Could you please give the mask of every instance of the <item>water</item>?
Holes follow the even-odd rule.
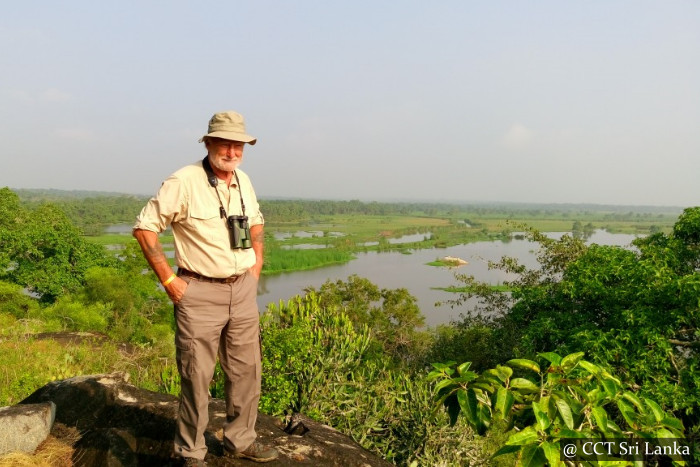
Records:
[[[397,252],[382,253],[370,252],[356,254],[357,258],[349,263],[308,271],[301,271],[261,277],[258,292],[258,303],[263,308],[269,303],[275,303],[303,294],[304,289],[311,286],[317,288],[327,281],[345,280],[353,274],[366,278],[379,287],[388,289],[405,288],[415,297],[429,327],[456,320],[464,310],[452,309],[448,306],[435,307],[435,303],[457,298],[456,294],[434,289],[459,284],[455,279],[455,273],[474,275],[477,280],[498,284],[511,278],[501,271],[488,270],[487,261],[497,261],[503,256],[511,256],[519,259],[521,263],[531,268],[537,266],[534,249],[537,245],[527,241],[514,239],[510,241],[479,242],[439,249],[414,250],[408,255]],[[628,246],[637,236],[626,234],[612,234],[598,230],[587,242],[605,245]],[[457,257],[469,261],[467,265],[452,269],[430,266],[425,264],[445,256]],[[558,237],[563,234],[552,233],[552,237]]]
[[[380,253],[374,252],[358,253],[355,260],[348,263],[309,271],[301,271],[261,277],[258,292],[258,303],[262,309],[269,303],[276,303],[304,293],[304,289],[311,286],[317,288],[327,281],[345,280],[353,274],[366,278],[381,288],[405,288],[415,297],[428,326],[435,326],[458,318],[465,309],[452,309],[448,306],[435,307],[435,303],[457,298],[457,294],[434,289],[460,285],[455,279],[455,273],[473,275],[478,280],[496,284],[512,278],[500,271],[488,270],[487,261],[497,261],[503,256],[513,256],[530,268],[537,267],[534,249],[537,245],[524,240],[513,239],[509,241],[478,242],[441,249],[412,250],[409,255],[398,252]],[[638,236],[628,234],[611,234],[598,229],[586,243],[627,246]],[[446,256],[458,257],[468,261],[467,265],[452,269],[427,265],[427,263]],[[305,238],[324,235],[322,231],[296,231],[276,235],[279,240],[292,237]],[[391,243],[422,241],[429,233],[407,235],[398,239],[389,239]],[[117,225],[110,228],[108,232],[130,234],[132,225]],[[325,245],[301,244],[293,248],[324,248]],[[172,245],[165,245],[167,257],[173,257]],[[549,233],[550,238],[559,238],[564,233]],[[330,232],[332,236],[343,235],[336,232]]]
[[[133,227],[133,224],[115,224],[109,226],[105,228],[105,233],[116,233],[128,235],[131,235]]]

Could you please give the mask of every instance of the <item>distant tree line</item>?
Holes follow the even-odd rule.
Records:
[[[476,218],[561,218],[597,216],[605,220],[630,221],[668,216],[677,217],[682,208],[650,206],[610,206],[583,204],[478,203],[420,202],[386,202],[351,200],[266,199],[262,197],[260,201],[262,210],[268,222],[275,223],[302,222],[312,220],[317,216],[344,215],[362,215],[373,216],[406,215],[436,217],[465,218],[472,216]],[[16,193],[23,205],[34,208],[48,201],[57,206],[66,214],[73,224],[89,235],[99,235],[107,225],[132,223],[149,197],[132,195],[86,191],[30,190],[11,190]]]

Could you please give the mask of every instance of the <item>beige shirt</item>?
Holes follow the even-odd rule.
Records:
[[[154,198],[150,199],[139,215],[133,228],[161,233],[170,225],[174,234],[175,257],[178,266],[205,276],[220,278],[243,273],[255,264],[256,260],[253,249],[231,249],[229,231],[220,214],[220,204],[216,194],[217,190],[227,215],[242,215],[239,187],[234,176],[229,187],[221,179],[215,189],[208,182],[207,177],[200,161],[179,170],[165,180]],[[249,226],[263,224],[264,220],[253,188],[249,178],[245,173],[237,168],[236,172],[240,181],[245,211],[249,219]]]

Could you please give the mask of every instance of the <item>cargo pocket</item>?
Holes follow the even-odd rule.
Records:
[[[183,379],[191,379],[196,365],[194,347],[194,340],[191,338],[184,337],[176,333],[175,346],[176,344],[176,359],[178,371]]]

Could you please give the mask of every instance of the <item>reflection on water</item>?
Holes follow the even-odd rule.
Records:
[[[375,252],[358,253],[355,260],[348,263],[309,271],[302,271],[261,277],[258,293],[258,302],[263,309],[268,303],[277,303],[302,293],[305,288],[311,286],[318,288],[326,281],[346,280],[352,274],[366,278],[381,288],[395,289],[404,287],[417,298],[417,302],[426,319],[426,325],[433,326],[458,318],[463,310],[453,309],[447,306],[436,307],[434,303],[456,298],[455,294],[433,289],[457,284],[454,273],[473,275],[479,280],[495,284],[514,278],[501,271],[488,270],[488,261],[497,261],[503,256],[515,257],[530,268],[537,267],[534,249],[537,245],[525,240],[514,240],[508,241],[479,242],[439,249],[413,250],[410,255],[398,252],[379,253]],[[626,234],[612,234],[598,230],[586,243],[628,246],[637,236]],[[433,267],[425,264],[445,256],[464,258],[469,264],[456,269]],[[552,234],[554,238],[563,234]]]
[[[394,244],[410,243],[419,242],[426,240],[431,238],[432,234],[430,233],[422,233],[420,234],[415,234],[405,235],[401,237],[397,238],[392,238],[388,240],[389,243]]]
[[[109,226],[105,228],[105,233],[112,233],[127,234],[131,235],[133,227],[133,224],[115,224]]]

